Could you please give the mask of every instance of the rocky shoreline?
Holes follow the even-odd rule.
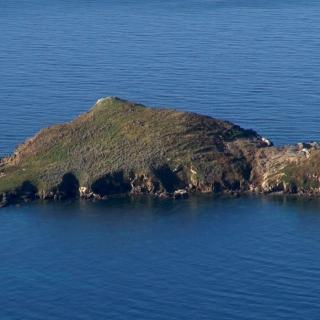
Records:
[[[303,196],[316,196],[320,194],[320,172],[318,165],[320,158],[320,145],[316,142],[280,147],[276,147],[267,139],[258,135],[255,131],[243,129],[231,123],[191,113],[165,109],[155,109],[113,97],[98,100],[94,107],[87,113],[69,123],[45,129],[19,147],[12,156],[0,160],[0,207],[38,199],[49,200],[74,199],[104,200],[116,195],[124,194],[133,195],[150,195],[165,199],[183,199],[195,193],[234,194],[239,195],[248,193],[257,194],[282,193]]]

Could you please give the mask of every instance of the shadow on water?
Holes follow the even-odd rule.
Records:
[[[191,196],[187,199],[178,200],[170,199],[161,199],[150,196],[130,196],[124,195],[111,197],[106,200],[81,200],[76,198],[77,194],[75,190],[72,198],[61,198],[57,201],[53,200],[37,200],[30,203],[20,204],[16,206],[11,206],[1,209],[0,213],[11,212],[18,210],[21,212],[29,212],[35,210],[38,212],[44,212],[51,215],[66,215],[70,214],[74,216],[81,215],[115,215],[135,217],[143,215],[146,216],[152,216],[156,215],[165,217],[175,215],[183,216],[188,215],[200,216],[204,214],[208,216],[218,214],[222,216],[235,215],[249,217],[268,214],[269,215],[298,215],[320,217],[320,199],[294,196],[271,195],[263,196],[248,195],[239,197],[226,195],[195,195]],[[59,190],[63,193],[65,187],[70,185],[77,186],[77,182],[72,175],[68,175],[62,182]],[[26,190],[32,189],[32,185],[25,185]]]

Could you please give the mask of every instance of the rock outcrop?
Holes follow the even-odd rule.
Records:
[[[168,109],[154,109],[116,98],[99,99],[95,106],[87,113],[69,123],[45,129],[19,147],[11,157],[0,160],[0,206],[37,199],[67,199],[72,198],[95,199],[106,199],[112,196],[122,194],[148,194],[164,198],[185,198],[194,193],[243,193],[247,192],[264,193],[279,192],[312,195],[320,194],[320,172],[317,165],[320,158],[320,146],[316,143],[302,144],[277,148],[267,139],[258,135],[255,131],[243,129],[231,123],[187,112],[180,112]]]

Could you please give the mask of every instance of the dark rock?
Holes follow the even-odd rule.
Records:
[[[161,199],[167,199],[171,198],[171,195],[168,193],[166,192],[162,192],[158,194],[158,197]]]

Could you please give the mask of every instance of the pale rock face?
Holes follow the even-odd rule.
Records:
[[[197,171],[192,167],[190,168],[191,178],[190,176],[191,184],[193,185],[197,185],[198,181],[197,180]]]
[[[111,100],[113,98],[111,97],[105,97],[98,99],[96,102],[96,104],[99,104],[105,101]]]
[[[118,100],[120,101],[121,99],[117,97],[113,96],[108,96],[110,97],[105,97],[101,98],[96,101],[96,104],[99,104],[106,101]]]
[[[308,149],[304,148],[301,150],[301,152],[307,159],[310,158],[310,151]]]
[[[178,189],[180,190],[176,190],[174,193],[174,197],[175,199],[186,198],[188,197],[188,192],[184,189]]]
[[[93,193],[88,189],[90,188],[84,187],[80,187],[79,190],[79,194],[81,198],[87,198],[93,195]]]
[[[261,138],[261,140],[266,144],[264,145],[271,146],[272,146],[272,142],[266,138],[264,137]]]
[[[190,171],[193,175],[197,175],[197,171],[192,168],[191,167]]]
[[[80,194],[84,194],[88,192],[88,188],[86,187],[80,187],[79,190]]]

